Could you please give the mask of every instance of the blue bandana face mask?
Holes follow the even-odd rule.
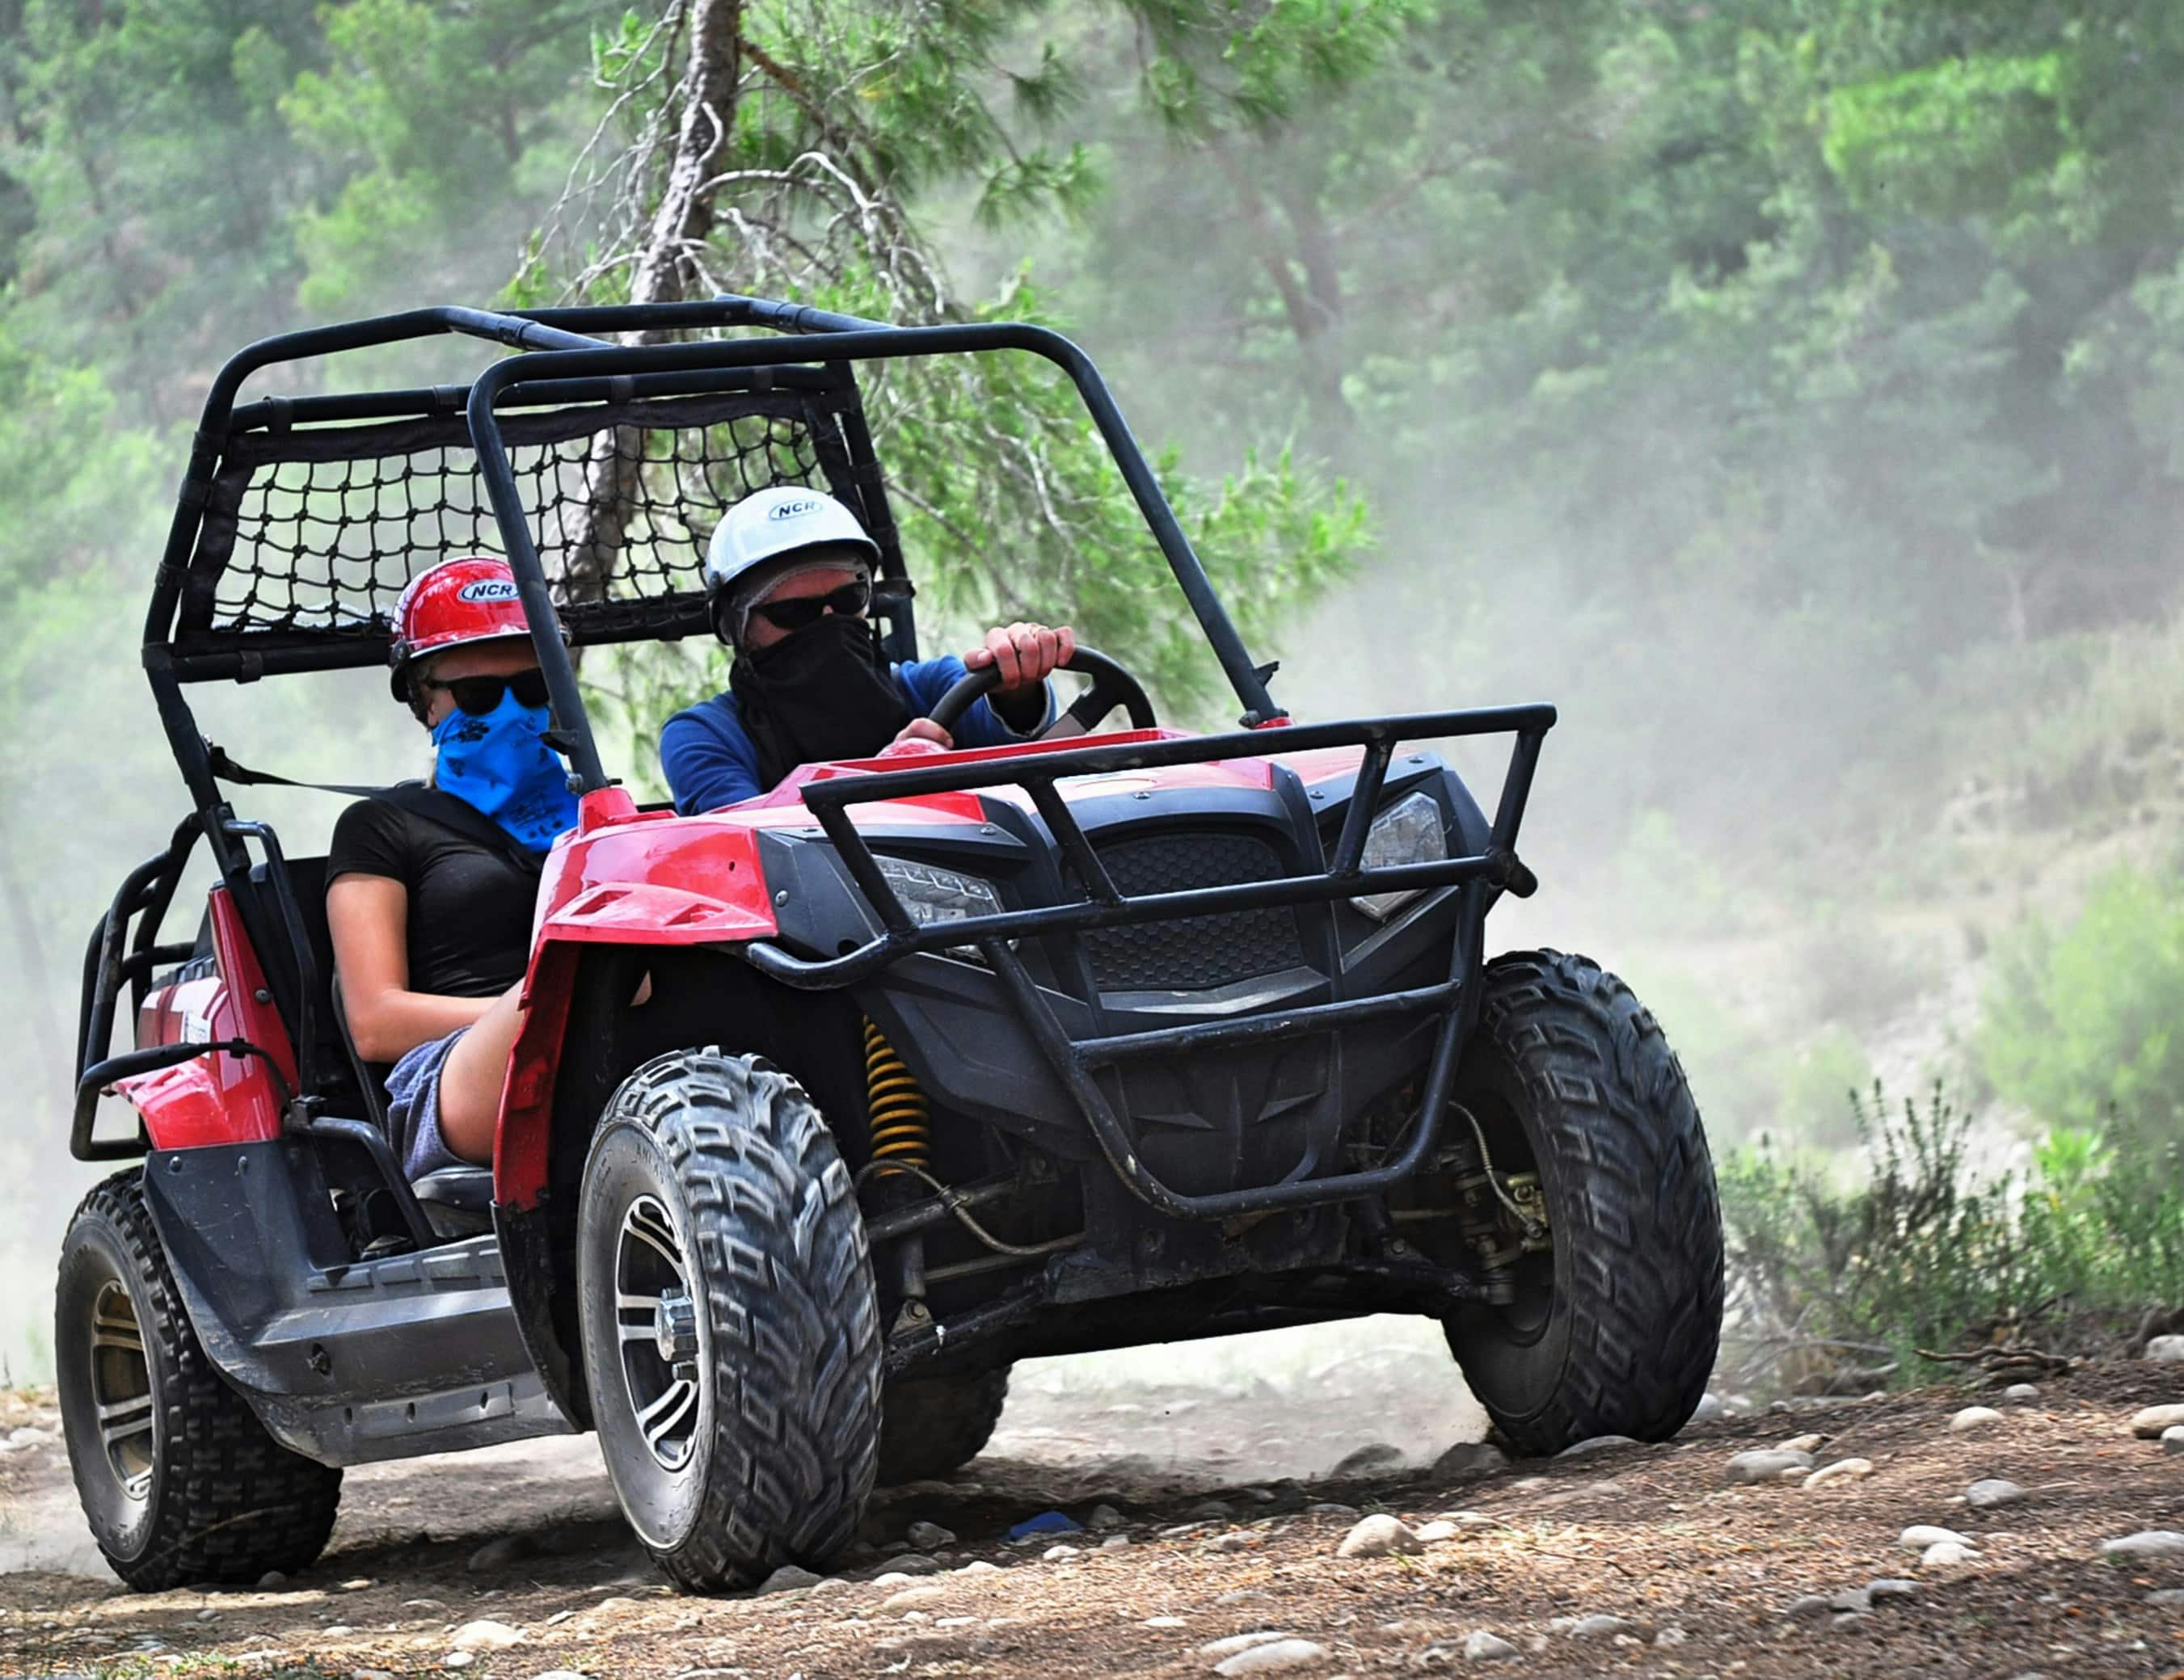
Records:
[[[476,716],[456,709],[432,729],[432,737],[438,753],[434,785],[463,800],[494,821],[526,849],[544,853],[556,836],[576,825],[578,798],[568,787],[568,774],[560,759],[542,739],[549,720],[547,707],[523,707],[513,693],[506,691],[493,712]]]

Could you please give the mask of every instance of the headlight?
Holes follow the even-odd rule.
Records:
[[[1442,860],[1448,855],[1440,808],[1424,793],[1413,793],[1382,811],[1371,824],[1363,850],[1362,866],[1368,870]],[[1423,889],[1415,888],[1358,897],[1352,901],[1357,908],[1377,919],[1384,921],[1406,904],[1416,898]]]
[[[922,927],[1000,913],[1002,907],[991,884],[979,878],[922,863],[882,855],[876,859],[879,869],[914,921]],[[950,954],[977,960],[980,954],[974,946],[950,947]]]

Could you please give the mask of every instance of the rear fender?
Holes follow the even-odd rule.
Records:
[[[116,1088],[139,1112],[153,1149],[165,1151],[271,1141],[281,1135],[281,1099],[276,1082],[259,1059],[214,1052],[167,1069],[117,1082]],[[178,987],[176,1037],[202,1041],[242,1038],[265,1048],[291,1090],[297,1077],[292,1048],[228,891],[222,886],[209,893],[209,910],[218,979]]]

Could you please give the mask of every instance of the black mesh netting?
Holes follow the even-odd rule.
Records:
[[[821,486],[844,497],[890,552],[894,536],[867,455],[860,419],[845,420],[839,394],[738,393],[510,416],[503,434],[542,564],[576,637],[690,626],[702,597],[701,566],[709,536],[727,507],[753,491],[782,482]],[[400,592],[415,574],[450,556],[505,552],[460,414],[450,414],[378,425],[250,431],[232,437],[212,487],[186,594],[183,633],[213,637],[287,633],[384,638]]]

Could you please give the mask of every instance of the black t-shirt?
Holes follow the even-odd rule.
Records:
[[[326,872],[329,882],[348,872],[400,881],[408,890],[409,990],[467,999],[498,995],[522,978],[526,968],[538,876],[521,870],[504,854],[384,799],[365,798],[344,810],[333,832]]]

